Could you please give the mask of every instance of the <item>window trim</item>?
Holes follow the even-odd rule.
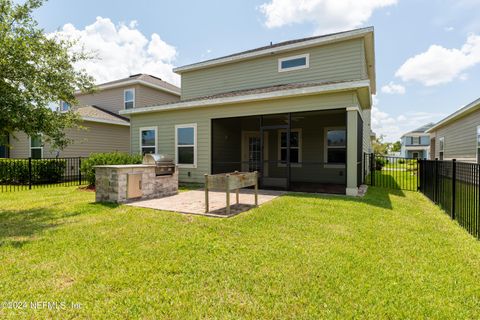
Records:
[[[324,130],[324,167],[327,168],[345,168],[347,163],[343,164],[333,163],[328,163],[328,149],[342,149],[344,148],[346,153],[347,153],[347,130],[346,126],[339,126],[335,127],[325,127]],[[345,146],[343,147],[339,146],[328,146],[328,131],[331,130],[344,130],[346,139],[345,140]]]
[[[61,113],[64,113],[70,111],[72,107],[70,104],[64,101],[60,101],[60,104],[59,109]],[[69,110],[63,110],[63,105],[66,104],[69,106],[68,109]]]
[[[438,140],[439,142],[439,157],[438,155],[439,160],[443,160],[444,158],[445,141],[445,137],[443,135],[441,138],[440,136]]]
[[[180,168],[197,168],[197,149],[198,145],[197,136],[197,123],[192,123],[188,124],[183,124],[175,125],[175,164]],[[193,128],[194,130],[194,144],[192,145],[185,145],[179,146],[178,143],[178,129],[182,129],[180,128]],[[194,149],[194,160],[193,164],[179,164],[178,161],[178,148],[180,147],[193,147]]]
[[[126,108],[126,103],[129,102],[133,102],[133,106],[129,109],[135,109],[136,105],[135,100],[136,102],[136,93],[135,88],[126,88],[128,89],[124,89],[123,94],[123,98],[124,110],[130,110]],[[133,100],[129,101],[126,100],[126,96],[125,95],[127,91],[132,91],[133,93]]]
[[[139,130],[139,149],[140,155],[144,156],[143,155],[143,148],[150,148],[153,146],[143,146],[142,143],[142,133],[143,131],[154,130],[155,134],[155,154],[158,153],[158,127],[154,126],[150,127],[140,127]]]
[[[298,132],[299,139],[298,154],[298,163],[290,163],[291,168],[292,167],[302,167],[302,153],[303,149],[302,144],[303,146],[302,133],[302,128],[293,128],[295,129],[290,129],[290,132]],[[279,129],[277,135],[277,141],[278,139],[277,147],[278,145],[277,158],[278,159],[277,166],[280,167],[285,167],[288,165],[283,163],[282,164],[281,155],[281,149],[282,151],[281,142],[281,134],[285,132],[286,134],[287,130],[285,129]]]
[[[32,147],[32,136],[29,136],[29,157],[32,158],[32,149],[40,149],[41,151],[41,155],[40,159],[44,159],[44,148],[43,141],[41,142],[41,146],[39,147]],[[42,139],[42,135],[39,135],[40,139]],[[37,159],[36,157],[35,159]]]
[[[278,72],[285,72],[292,71],[309,68],[309,53],[305,53],[307,54],[295,55],[297,56],[292,56],[281,58],[278,59]],[[306,58],[306,62],[305,65],[295,67],[287,68],[282,68],[282,62],[289,60],[297,59],[299,58]]]

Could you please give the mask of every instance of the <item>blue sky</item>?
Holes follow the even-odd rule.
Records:
[[[151,73],[178,84],[178,77],[171,72],[171,68],[252,48],[274,42],[371,25],[375,27],[377,83],[376,105],[373,111],[373,127],[377,134],[384,134],[389,141],[396,140],[404,132],[431,121],[436,121],[480,96],[480,0],[318,0],[166,1],[98,1],[50,0],[34,14],[46,32],[76,37],[89,49],[97,51],[99,59],[80,66],[86,68],[101,82],[139,72]]]

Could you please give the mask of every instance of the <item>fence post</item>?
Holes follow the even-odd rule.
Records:
[[[29,170],[29,190],[33,189],[32,188],[32,160],[31,162],[32,158],[30,157],[28,158],[29,162],[28,166]]]
[[[78,181],[79,187],[82,183],[81,167],[81,157],[78,157]]]
[[[456,194],[456,159],[453,159],[452,162],[452,197],[451,202],[452,200],[451,207],[451,219],[455,220],[455,212]]]
[[[421,169],[422,161],[419,157],[417,160],[417,190],[418,192],[421,188],[420,187],[421,183],[420,179],[421,181],[420,173],[421,175]]]
[[[375,158],[374,153],[371,153],[370,155],[371,177],[371,186],[375,186]]]

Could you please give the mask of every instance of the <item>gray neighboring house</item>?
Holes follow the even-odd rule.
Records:
[[[423,126],[404,134],[401,138],[401,147],[400,156],[406,158],[425,159],[429,159],[430,147],[430,135],[426,131],[432,127],[433,127],[434,123],[430,123]]]
[[[363,152],[370,152],[370,113],[373,95],[376,89],[375,73],[374,30],[370,27],[327,35],[298,39],[270,45],[173,69],[181,76],[181,101],[122,111],[121,115],[130,117],[132,153],[154,152],[174,155],[179,169],[179,180],[185,182],[204,182],[204,174],[238,171],[259,171],[261,188],[282,189],[312,192],[330,192],[357,195],[364,169]]]
[[[118,151],[130,153],[130,120],[118,113],[122,110],[134,109],[151,105],[174,102],[180,100],[180,88],[151,75],[143,74],[137,74],[129,77],[101,84],[97,86],[98,91],[92,94],[75,93],[79,105],[71,107],[65,103],[60,103],[59,112],[65,112],[71,108],[83,119],[82,126],[86,129],[68,129],[67,136],[74,141],[63,150],[55,150],[41,140],[41,137],[28,137],[24,132],[17,132],[7,138],[11,148],[0,147],[0,157],[19,158],[88,157],[91,153]]]
[[[440,121],[427,131],[432,136],[431,151],[431,159],[448,160],[455,159],[459,161],[480,163],[479,159],[480,139],[480,98],[479,98]]]

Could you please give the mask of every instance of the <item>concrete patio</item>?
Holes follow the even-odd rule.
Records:
[[[205,194],[204,190],[194,190],[180,193],[176,195],[157,199],[145,200],[133,202],[126,205],[139,207],[190,214],[202,215],[214,217],[230,217],[249,210],[254,207],[254,191],[250,189],[241,189],[239,196],[239,205],[236,204],[236,195],[234,191],[230,195],[231,210],[229,215],[226,214],[226,196],[225,192],[221,192],[209,191],[209,198],[210,212],[205,213]],[[284,191],[262,190],[258,190],[258,204],[261,205],[278,197],[286,193]]]

